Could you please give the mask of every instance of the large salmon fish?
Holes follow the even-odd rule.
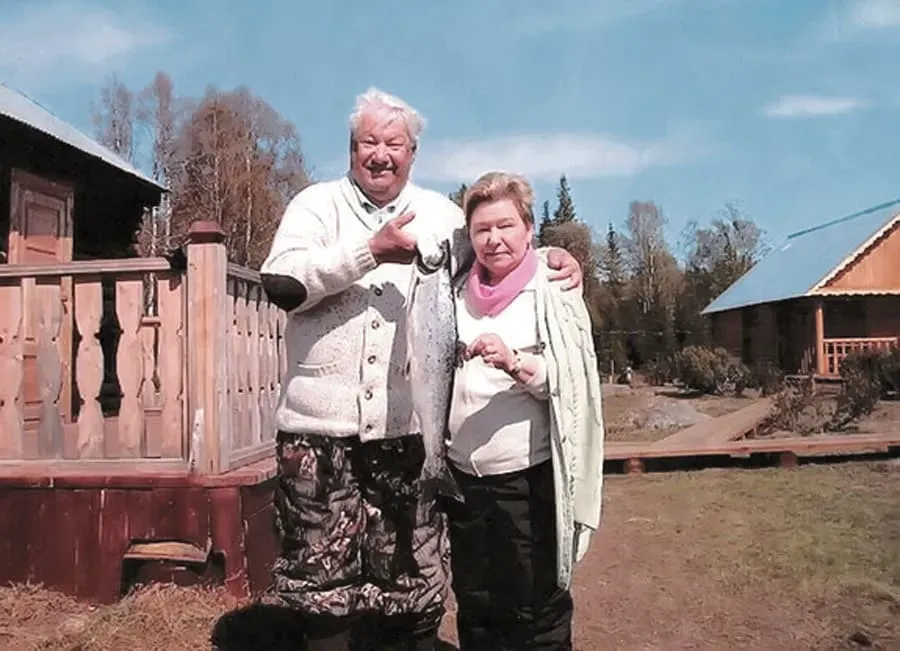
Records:
[[[447,464],[446,457],[446,435],[457,355],[457,328],[449,242],[432,240],[426,237],[419,239],[417,256],[414,266],[414,274],[407,307],[408,371],[414,413],[425,445],[426,458],[421,472],[422,488],[428,498],[441,495],[462,501],[461,491]]]

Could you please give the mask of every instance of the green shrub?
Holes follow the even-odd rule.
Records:
[[[814,379],[810,376],[791,384],[786,383],[772,395],[772,413],[764,429],[771,430],[781,430],[803,435],[821,433],[825,431],[833,416],[834,410],[830,402],[816,392]]]
[[[784,374],[777,366],[769,362],[756,363],[751,370],[751,381],[750,388],[759,389],[762,396],[770,396],[776,394],[784,388],[785,381]]]
[[[728,354],[724,348],[711,348],[700,346],[688,346],[676,353],[672,358],[673,376],[687,389],[698,393],[719,395],[730,392],[740,395],[750,382],[751,374],[745,365]]]
[[[662,386],[671,382],[675,379],[675,374],[673,366],[672,359],[661,356],[657,356],[643,365],[641,369],[642,375],[647,383],[653,386]]]
[[[847,378],[858,379],[864,377],[871,381],[879,384],[882,396],[889,393],[897,393],[900,388],[900,348],[893,348],[887,351],[867,350],[852,353],[842,360],[840,374],[845,384]]]
[[[891,375],[895,374],[897,365],[895,360],[897,356],[895,350],[888,353],[870,350],[850,354],[841,361],[840,373],[842,382],[830,428],[836,430],[842,429],[851,423],[872,413],[877,404],[892,382]]]

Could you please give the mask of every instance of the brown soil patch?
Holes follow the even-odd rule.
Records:
[[[736,411],[753,403],[757,398],[756,393],[748,392],[744,397],[724,396],[688,396],[673,387],[656,387],[645,385],[630,387],[623,385],[603,384],[603,410],[606,428],[606,439],[610,441],[658,441],[682,429],[689,425],[675,425],[659,428],[648,428],[643,425],[642,420],[650,409],[662,410],[671,409],[676,412],[686,408],[695,410],[702,415],[717,417]]]
[[[884,400],[879,402],[872,414],[861,420],[858,424],[857,431],[868,433],[900,433],[900,400]]]
[[[809,466],[796,470],[732,470],[606,478],[603,527],[576,576],[576,649],[583,650],[755,649],[769,651],[808,649],[900,649],[900,465],[896,461],[834,466]],[[60,595],[29,587],[0,589],[0,648],[16,651],[92,651],[209,649],[210,630],[220,616],[238,605],[221,592],[157,586],[139,592],[114,606],[93,608]],[[452,641],[452,614],[445,623],[445,632]],[[272,623],[258,630],[271,634]],[[249,648],[274,648],[259,643]]]

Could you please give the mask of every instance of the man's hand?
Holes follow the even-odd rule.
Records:
[[[515,355],[513,353],[497,334],[483,334],[474,340],[466,349],[463,356],[467,360],[480,356],[484,362],[496,368],[507,372],[511,371],[516,361]]]
[[[549,280],[554,281],[564,281],[563,290],[570,290],[581,286],[583,277],[581,268],[578,262],[568,251],[555,247],[551,247],[547,254],[547,263],[550,268],[558,271],[548,276]]]
[[[417,240],[415,236],[404,230],[404,226],[410,223],[415,216],[415,212],[407,212],[388,221],[369,239],[369,247],[373,256],[378,264],[388,263],[407,264],[411,263],[415,257]]]

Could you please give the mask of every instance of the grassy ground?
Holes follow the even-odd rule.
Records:
[[[764,651],[811,649],[900,649],[900,465],[896,461],[832,466],[809,466],[796,470],[737,470],[606,478],[603,528],[576,574],[576,649],[585,650],[757,649]],[[205,649],[216,618],[237,604],[218,592],[160,587],[142,591],[114,606],[94,609],[58,595],[33,588],[0,589],[0,649],[18,650],[91,651]],[[452,615],[447,618],[445,631],[452,640]]]

